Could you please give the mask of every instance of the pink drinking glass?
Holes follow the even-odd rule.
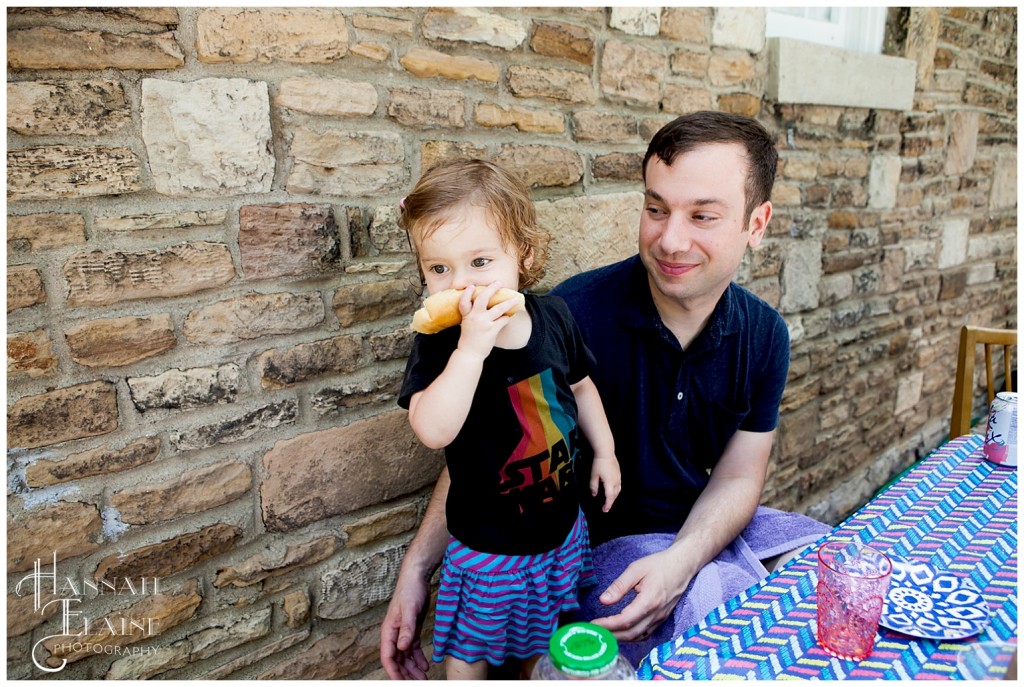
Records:
[[[823,544],[818,551],[818,581],[817,590],[818,642],[827,653],[842,659],[860,660],[870,655],[891,576],[892,566],[888,557],[879,551],[863,544],[830,541]]]

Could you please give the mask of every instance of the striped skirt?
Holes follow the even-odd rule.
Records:
[[[594,576],[586,522],[581,512],[563,545],[549,552],[531,555],[509,555],[482,553],[469,548],[450,537],[443,561],[436,611],[432,660],[440,663],[446,654],[469,663],[485,660],[492,665],[500,665],[509,657],[522,659],[547,653],[549,640],[558,626],[559,614],[579,609],[577,587],[592,583]]]

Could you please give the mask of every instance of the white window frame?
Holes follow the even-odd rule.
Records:
[[[774,8],[766,8],[766,38],[789,38],[826,45],[842,49],[881,55],[888,7],[830,7],[830,20],[811,19],[775,11]]]

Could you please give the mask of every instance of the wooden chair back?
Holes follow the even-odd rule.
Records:
[[[992,363],[992,349],[1000,345],[1003,349],[1003,355],[1005,379],[1005,390],[1012,391],[1012,347],[1016,346],[1017,338],[1015,330],[996,329],[965,325],[961,328],[959,344],[952,411],[949,436],[953,438],[970,433],[974,389],[975,349],[979,344],[984,346],[984,352],[988,398],[989,405],[995,397],[994,378]]]

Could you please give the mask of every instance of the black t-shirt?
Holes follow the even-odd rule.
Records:
[[[467,546],[480,551],[518,555],[541,553],[561,545],[580,511],[573,463],[578,451],[577,406],[570,386],[589,376],[594,360],[564,302],[558,297],[526,295],[526,310],[532,320],[532,333],[525,348],[512,350],[495,347],[485,361],[468,417],[456,439],[444,449],[451,479],[446,509],[449,532]],[[461,328],[456,326],[431,335],[416,335],[398,403],[407,409],[412,395],[428,387],[444,369],[459,340]]]

